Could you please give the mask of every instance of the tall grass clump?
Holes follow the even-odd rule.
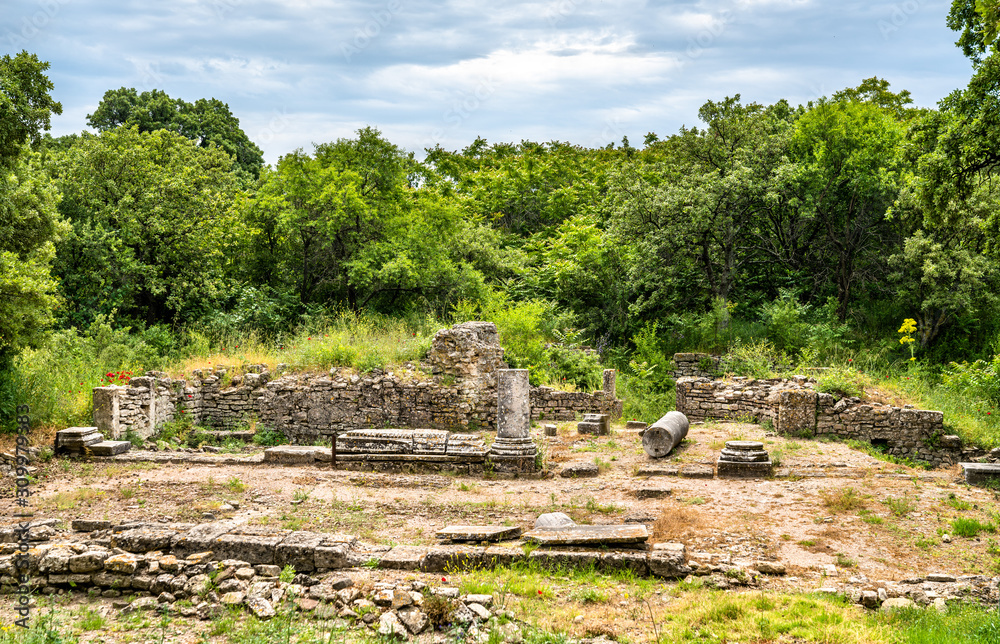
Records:
[[[133,375],[141,375],[146,369],[159,369],[184,350],[185,339],[166,327],[156,326],[133,331],[130,327],[114,328],[112,318],[100,315],[85,332],[71,328],[52,332],[40,346],[25,349],[9,363],[6,374],[0,374],[11,381],[15,405],[29,405],[34,425],[56,425],[89,424],[92,412],[91,388],[110,384],[125,385]],[[11,427],[0,428],[9,431]]]
[[[872,619],[891,627],[901,636],[901,641],[910,644],[993,644],[1000,641],[1000,616],[995,609],[990,610],[974,605],[963,604],[949,607],[946,612],[916,608],[876,614]]]

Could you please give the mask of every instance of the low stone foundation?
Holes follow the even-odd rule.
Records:
[[[720,419],[771,422],[778,433],[784,435],[829,436],[866,442],[892,456],[927,462],[934,466],[950,466],[958,462],[962,455],[962,443],[958,436],[945,434],[942,412],[864,402],[857,398],[839,399],[832,395],[815,391],[815,381],[803,376],[795,376],[790,379],[766,379],[756,380],[737,377],[727,380],[711,380],[707,378],[682,378],[677,381],[676,408],[693,420]]]

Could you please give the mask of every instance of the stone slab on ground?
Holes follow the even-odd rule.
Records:
[[[649,464],[641,467],[636,471],[636,476],[678,476],[680,467],[676,466],[668,465]]]
[[[317,462],[318,453],[322,448],[311,446],[303,446],[284,445],[265,449],[263,462],[275,464],[307,464]]]
[[[441,540],[460,541],[489,541],[493,542],[505,540],[516,539],[521,536],[521,528],[516,526],[469,526],[458,525],[454,526],[448,526],[436,532],[436,537]]]
[[[635,490],[634,494],[637,499],[655,499],[667,497],[672,494],[672,489],[661,485],[652,484],[642,486]]]
[[[566,464],[560,471],[560,476],[564,478],[584,478],[597,477],[600,473],[598,465],[595,462],[581,461]]]
[[[413,571],[419,570],[429,549],[428,547],[412,546],[396,546],[382,556],[379,562],[379,568]]]
[[[714,477],[714,468],[712,465],[698,464],[690,464],[681,466],[678,475],[682,477],[688,478],[709,479]]]
[[[966,483],[972,485],[983,486],[1000,483],[1000,464],[984,463],[959,463],[963,470]]]
[[[88,447],[92,455],[97,456],[112,456],[129,451],[132,445],[129,441],[118,441],[104,440],[90,445]]]
[[[548,546],[634,544],[644,543],[648,540],[649,534],[645,526],[636,524],[627,525],[578,525],[544,529],[536,529],[523,534],[525,540]]]
[[[98,530],[105,530],[111,528],[111,522],[104,520],[80,519],[76,519],[71,522],[71,530],[79,532],[90,532]]]

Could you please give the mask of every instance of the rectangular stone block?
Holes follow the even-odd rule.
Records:
[[[483,564],[485,549],[468,546],[437,546],[429,548],[421,566],[421,571],[434,573],[474,569],[479,567]]]
[[[588,545],[637,544],[646,542],[649,535],[645,525],[577,525],[554,528],[537,529],[526,532],[523,536],[525,540],[549,546],[570,545]]]
[[[257,529],[250,527],[243,527],[223,535],[216,541],[217,545],[213,550],[216,560],[233,559],[244,561],[253,565],[260,564],[274,564],[277,546],[290,534],[291,530],[279,530]]]
[[[1000,464],[984,463],[959,463],[963,470],[966,482],[970,485],[983,486],[994,486],[1000,484]]]
[[[95,456],[112,456],[127,452],[133,446],[129,441],[119,441],[106,440],[89,445],[90,452]]]
[[[297,531],[292,533],[277,545],[275,553],[275,560],[274,564],[282,568],[287,565],[291,565],[297,572],[310,572],[316,569],[314,554],[316,549],[324,540],[324,535],[305,531]]]
[[[420,570],[426,555],[428,551],[428,547],[412,546],[397,546],[382,556],[379,563],[380,568],[411,571]]]
[[[463,541],[498,541],[510,539],[517,539],[521,534],[521,528],[516,526],[448,526],[436,532],[435,536],[440,540]]]

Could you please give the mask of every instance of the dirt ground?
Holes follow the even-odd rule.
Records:
[[[539,513],[562,510],[580,523],[609,524],[640,522],[650,526],[654,541],[681,541],[687,546],[690,559],[708,553],[736,559],[776,558],[789,568],[786,576],[765,578],[768,588],[780,591],[811,591],[828,584],[829,577],[866,577],[871,580],[901,580],[934,572],[995,575],[996,534],[983,533],[974,538],[951,536],[953,519],[967,518],[996,523],[998,498],[993,491],[965,486],[958,467],[928,471],[884,462],[840,443],[779,437],[754,424],[709,423],[692,425],[686,441],[668,457],[656,462],[643,452],[640,437],[616,425],[611,437],[590,438],[577,435],[574,423],[561,423],[556,437],[543,439],[552,476],[541,479],[501,479],[433,474],[379,474],[329,470],[329,465],[299,466],[120,463],[59,458],[40,464],[31,499],[37,518],[133,520],[197,522],[211,520],[205,515],[285,528],[350,533],[371,544],[433,544],[435,531],[451,524],[505,524],[530,529]],[[790,476],[753,480],[637,476],[643,465],[712,464],[727,439],[760,440]],[[557,471],[575,461],[598,462],[601,472],[597,478],[562,478]],[[0,489],[0,524],[13,524],[13,485],[7,478]],[[638,500],[636,490],[651,483],[671,491],[665,498]],[[223,511],[226,502],[239,507]]]
[[[562,423],[557,437],[545,439],[549,466],[554,472],[574,461],[597,461],[602,473],[596,478],[497,479],[431,474],[379,474],[329,470],[325,466],[204,465],[90,462],[58,458],[41,465],[31,501],[41,517],[163,521],[203,521],[205,512],[257,524],[309,530],[347,532],[374,544],[430,544],[435,531],[449,524],[514,524],[529,530],[539,513],[563,510],[580,523],[609,524],[641,521],[653,529],[653,541],[682,541],[690,551],[726,554],[744,558],[770,554],[795,569],[820,571],[829,564],[860,572],[872,579],[901,579],[931,572],[983,574],[989,538],[941,540],[954,518],[964,517],[989,522],[998,504],[994,492],[962,485],[960,467],[927,471],[884,462],[839,443],[779,437],[751,424],[713,423],[692,425],[687,440],[666,459],[654,460],[643,452],[640,438],[617,427],[611,437],[588,438],[577,435],[574,423]],[[753,480],[636,476],[642,465],[712,464],[727,439],[760,440],[791,477]],[[651,482],[672,492],[666,498],[638,500],[634,491]],[[12,484],[5,482],[0,494],[5,516],[13,515]],[[238,509],[221,511],[222,504],[235,501]]]

